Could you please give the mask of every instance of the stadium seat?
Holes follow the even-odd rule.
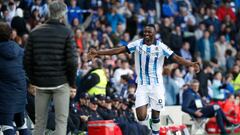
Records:
[[[187,125],[190,129],[191,135],[202,135],[207,134],[205,130],[206,123],[210,120],[207,118],[196,118],[192,117],[188,114],[187,113],[183,113],[182,120],[183,118],[183,124]]]
[[[206,123],[207,123],[209,119],[207,118],[193,118],[192,116],[193,124],[191,128],[191,135],[207,135],[207,132],[205,130]]]

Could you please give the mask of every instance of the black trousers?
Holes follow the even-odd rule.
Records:
[[[224,123],[229,124],[231,123],[227,120],[227,119],[224,113],[221,108],[214,110],[214,108],[212,104],[211,106],[207,106],[202,108],[201,111],[203,114],[203,116],[201,117],[206,118],[210,118],[216,116],[216,120],[218,125],[221,130],[222,133],[226,133],[225,126],[224,128]]]

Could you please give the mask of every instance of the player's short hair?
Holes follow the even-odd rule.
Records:
[[[147,24],[143,27],[152,27],[155,31],[156,29],[154,24],[153,24]]]

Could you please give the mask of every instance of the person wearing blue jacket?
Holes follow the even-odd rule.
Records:
[[[199,81],[194,79],[193,79],[190,85],[191,85],[190,88],[185,91],[184,90],[183,96],[182,111],[187,113],[191,116],[195,118],[210,118],[215,116],[217,120],[217,123],[219,127],[221,130],[221,135],[227,135],[226,129],[225,130],[224,123],[225,123],[227,127],[226,128],[235,128],[239,127],[239,124],[234,124],[228,121],[224,113],[220,107],[218,106],[220,105],[206,105],[202,100],[198,92],[199,88]]]
[[[203,61],[209,61],[213,58],[215,57],[215,52],[214,41],[212,37],[210,37],[210,32],[206,30],[205,32],[204,30],[204,34],[202,38],[198,40],[197,47],[201,57]]]
[[[23,69],[23,50],[19,45],[12,41],[10,41],[11,29],[10,27],[7,23],[1,22],[0,23],[0,78],[0,129],[2,129],[4,135],[15,135],[16,131],[13,125],[13,120],[16,124],[18,132],[19,130],[20,135],[28,135],[29,133],[27,129],[27,126],[24,117],[24,113],[26,102],[27,88],[26,83],[25,72]]]

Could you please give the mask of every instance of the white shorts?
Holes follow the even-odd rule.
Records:
[[[164,109],[165,105],[165,89],[163,85],[138,85],[135,95],[136,95],[135,107],[137,108],[142,106],[147,105],[151,107],[151,109],[158,111]]]

